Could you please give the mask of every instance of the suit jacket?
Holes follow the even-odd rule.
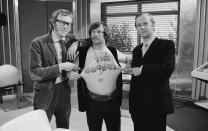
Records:
[[[33,84],[34,92],[34,96],[33,105],[39,108],[46,110],[48,107],[54,95],[54,90],[55,82],[56,78],[62,73],[59,70],[57,55],[55,47],[52,38],[51,33],[49,33],[42,36],[40,36],[32,40],[30,47],[30,61],[29,59],[30,65],[30,74],[31,78],[34,82]],[[71,44],[69,41],[67,44]]]
[[[160,39],[156,37],[145,54],[143,58],[142,53],[142,44],[141,44],[134,48],[133,53],[132,67],[139,67],[143,65],[142,71],[140,75],[138,76],[132,76],[130,87],[129,99],[129,103],[130,113],[135,112],[147,113],[152,114],[161,114],[165,113],[166,114],[173,113],[174,111],[173,106],[172,97],[169,84],[169,79],[174,70],[175,66],[175,48],[174,43],[173,41]]]
[[[79,111],[83,112],[86,111],[86,106],[88,102],[89,96],[88,91],[85,80],[82,78],[81,77],[78,81],[77,85],[78,95],[78,101]],[[116,89],[114,93],[115,93],[115,97],[114,99],[119,103],[117,104],[121,105],[122,99],[122,73],[120,73],[117,79],[116,85]],[[83,69],[85,64],[85,60],[87,55],[87,52],[90,46],[90,44],[88,43],[89,46],[79,47],[79,66],[81,69],[80,71],[79,69],[79,74],[81,73]],[[116,49],[112,47],[108,47],[109,51],[110,50],[119,66],[120,66],[119,62],[118,61],[117,53]]]

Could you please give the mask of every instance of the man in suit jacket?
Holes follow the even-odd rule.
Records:
[[[70,41],[66,35],[71,31],[72,21],[72,13],[67,10],[63,9],[58,9],[52,13],[52,17],[50,19],[50,23],[51,31],[47,34],[38,37],[32,40],[30,47],[30,75],[33,81],[34,95],[33,103],[34,109],[42,109],[46,111],[49,120],[51,120],[53,114],[55,115],[57,128],[69,128],[69,118],[71,110],[70,97],[70,88],[68,84],[68,79],[66,76],[66,71],[76,70],[79,68],[72,63],[66,61],[66,47],[61,40]]]
[[[175,66],[175,51],[174,42],[170,40],[165,40],[157,38],[154,34],[155,22],[153,18],[150,14],[147,13],[136,16],[135,20],[135,24],[138,34],[142,37],[143,43],[134,48],[133,52],[132,65],[132,76],[130,88],[129,105],[131,115],[134,125],[134,131],[166,131],[166,120],[167,114],[174,113],[172,98],[169,83],[169,79],[174,70]]]

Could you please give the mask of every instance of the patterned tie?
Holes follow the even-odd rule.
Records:
[[[148,44],[146,43],[144,44],[143,44],[142,48],[142,52],[143,56],[144,56],[148,48]]]

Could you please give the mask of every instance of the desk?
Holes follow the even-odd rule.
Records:
[[[203,82],[208,83],[208,73],[206,72],[202,72],[197,69],[195,69],[195,70],[191,72],[192,77],[197,79],[198,80],[199,80]],[[208,100],[204,100],[195,102],[193,103],[195,104],[206,109],[208,109]]]
[[[2,90],[5,89],[10,88],[11,87],[16,88],[17,100],[17,107],[19,107],[19,102],[21,95],[21,88],[20,88],[24,83],[23,82],[19,82],[19,83],[11,85],[0,87],[0,98],[2,95]]]

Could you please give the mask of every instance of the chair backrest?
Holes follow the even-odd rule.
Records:
[[[6,123],[0,127],[0,131],[51,131],[51,129],[50,124],[45,111],[43,110],[35,110],[33,111],[32,111],[16,118]]]

